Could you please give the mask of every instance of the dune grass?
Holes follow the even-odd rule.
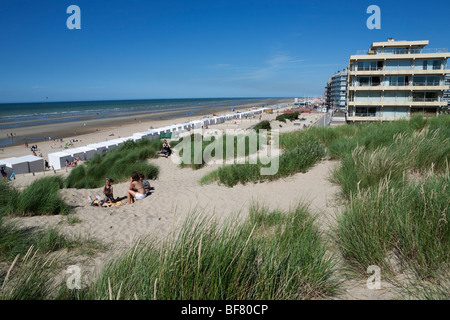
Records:
[[[31,247],[22,258],[19,254],[11,264],[6,274],[0,276],[0,300],[46,300],[50,299],[56,290],[56,285],[54,280],[57,275],[57,259],[45,257],[39,254]]]
[[[200,181],[201,184],[207,184],[217,181],[225,186],[232,187],[238,184],[255,183],[259,182],[275,180],[298,173],[305,172],[316,163],[324,157],[326,153],[323,145],[316,140],[299,139],[293,148],[285,151],[279,158],[279,170],[273,175],[263,175],[261,169],[269,166],[261,164],[261,160],[256,164],[238,164],[223,166],[217,170],[203,177]]]
[[[16,223],[9,221],[5,221],[5,216],[0,216],[0,261],[11,261],[18,255],[25,255],[31,246],[40,253],[44,254],[57,251],[62,249],[77,250],[84,248],[102,249],[102,245],[97,241],[88,238],[74,237],[70,238],[61,234],[56,228],[50,228],[42,230],[35,230],[32,228],[20,228]]]
[[[402,179],[403,175],[410,172],[419,172],[428,170],[432,168],[437,172],[441,172],[446,168],[450,155],[450,136],[441,133],[440,129],[432,130],[426,128],[419,131],[398,133],[394,134],[391,142],[382,146],[376,146],[375,142],[371,146],[358,146],[354,147],[351,153],[344,153],[340,156],[341,162],[340,166],[333,171],[333,181],[339,183],[341,186],[343,194],[349,197],[351,193],[356,193],[358,188],[363,189],[376,185],[383,179],[387,177],[395,181]]]
[[[326,245],[305,206],[300,206],[290,212],[268,211],[264,209],[253,209],[249,217],[243,222],[229,222],[220,226],[215,222],[207,219],[193,218],[187,220],[176,237],[169,238],[160,246],[151,241],[139,243],[129,252],[107,264],[96,279],[85,290],[77,291],[61,290],[59,299],[113,299],[184,300],[246,300],[309,299],[329,296],[335,293],[338,285],[331,276],[335,268],[335,260],[326,254]]]
[[[37,179],[22,191],[19,191],[14,188],[7,182],[1,181],[0,184],[0,193],[2,194],[0,197],[0,214],[5,214],[9,215],[22,216],[50,215],[65,214],[69,213],[69,208],[66,203],[62,200],[59,194],[59,190],[63,187],[63,178],[59,176],[54,176]]]
[[[266,130],[268,131],[272,129],[271,126],[270,122],[266,120],[260,122],[254,126],[253,127],[253,128],[257,134],[261,130]]]
[[[293,121],[298,119],[299,117],[299,112],[297,111],[293,113],[284,113],[280,115],[277,116],[276,119],[278,121],[286,123],[286,119],[287,120]]]
[[[122,182],[129,178],[133,172],[143,173],[149,180],[157,177],[159,173],[159,169],[154,165],[147,163],[147,159],[157,157],[157,152],[162,149],[162,142],[159,140],[149,140],[144,138],[137,142],[131,141],[127,141],[118,148],[101,155],[97,155],[85,163],[73,169],[65,181],[65,188],[89,189],[98,188],[104,185],[106,176],[110,178],[115,182]]]
[[[219,150],[221,142],[222,159],[223,161],[233,159],[237,159],[239,154],[240,155],[247,157],[252,154],[256,153],[260,148],[259,141],[260,143],[260,138],[258,134],[244,135],[225,135],[217,137],[214,136],[206,138],[199,134],[190,134],[190,141],[191,145],[189,151],[187,145],[183,144],[183,140],[181,138],[177,143],[179,155],[182,159],[180,166],[183,168],[189,167],[195,170],[201,169],[205,166],[208,159],[205,159],[205,150],[209,157],[216,157],[216,149]],[[257,142],[254,148],[250,148],[250,139],[253,139]],[[231,152],[227,152],[227,144],[233,145]],[[196,149],[195,144],[201,145],[201,153]],[[190,158],[188,155],[188,162],[186,159],[185,152],[190,151]]]
[[[394,267],[389,261],[390,256],[395,255],[403,266],[410,268],[421,277],[429,277],[438,272],[444,273],[449,271],[450,251],[450,228],[448,222],[450,218],[449,208],[450,204],[450,176],[448,172],[440,174],[432,174],[423,180],[415,181],[393,182],[386,178],[377,187],[373,187],[352,197],[350,203],[339,218],[336,233],[338,244],[343,255],[353,268],[363,274],[369,265],[378,265],[387,273],[394,274]]]

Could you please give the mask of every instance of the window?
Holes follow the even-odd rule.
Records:
[[[377,61],[359,61],[358,64],[358,70],[361,71],[366,71],[377,70]]]
[[[442,63],[441,60],[416,60],[414,64],[414,69],[417,70],[440,70],[441,68]]]
[[[406,79],[407,80],[405,76],[390,76],[385,78],[385,85],[388,86],[405,86],[407,83]]]
[[[405,60],[389,60],[391,61],[386,61],[386,69],[387,71],[392,70],[410,70],[411,68],[411,61]]]
[[[374,107],[356,107],[356,109],[355,116],[362,117],[373,117],[377,116],[378,110],[378,108]]]
[[[408,102],[409,100],[409,93],[407,92],[385,92],[383,100],[385,102]]]
[[[415,86],[439,86],[440,84],[440,77],[438,76],[416,76],[413,78],[413,82]]]
[[[436,92],[413,92],[413,101],[416,102],[434,102],[438,101],[438,93]]]

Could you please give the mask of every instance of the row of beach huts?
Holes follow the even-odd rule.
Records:
[[[143,132],[136,133],[129,137],[121,138],[69,149],[49,154],[48,155],[48,161],[49,167],[53,170],[58,170],[66,167],[66,159],[70,162],[79,158],[84,161],[89,160],[97,154],[101,154],[107,151],[117,148],[127,140],[137,141],[144,138],[151,139],[159,139],[162,133],[167,133],[178,134],[195,129],[201,129],[207,126],[223,123],[228,120],[235,120],[253,117],[263,113],[268,109],[272,109],[282,107],[279,106],[229,114],[212,117],[180,124],[175,124],[168,126],[150,130]],[[38,157],[29,155],[27,156],[10,158],[6,159],[0,159],[0,165],[5,167],[8,177],[12,174],[20,174],[40,172],[45,170],[45,159]]]

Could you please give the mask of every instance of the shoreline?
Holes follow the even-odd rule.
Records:
[[[176,112],[170,111],[139,115],[134,115],[122,117],[90,120],[88,121],[75,121],[67,123],[57,123],[43,126],[41,125],[22,128],[21,133],[16,139],[24,135],[33,137],[39,137],[35,140],[28,140],[29,146],[38,145],[37,153],[41,152],[44,159],[48,160],[47,154],[64,150],[64,145],[67,141],[76,140],[73,147],[78,147],[93,143],[101,142],[131,135],[138,132],[146,131],[151,127],[155,128],[170,125],[176,123],[182,123],[205,117],[210,117],[216,113],[231,113],[231,107],[214,107],[202,110],[198,110],[191,115],[185,116],[185,108]],[[22,156],[31,154],[30,148],[24,148],[24,142],[18,142],[13,145],[0,147],[0,159]],[[237,111],[243,111],[262,104],[251,104],[232,107]],[[291,102],[291,99],[279,99],[278,104]],[[0,134],[5,136],[11,130],[3,129]],[[270,104],[271,107],[276,104]],[[48,137],[45,140],[41,138]],[[86,126],[82,125],[86,122]]]
[[[6,145],[0,145],[0,150],[16,146],[22,145],[26,142],[31,145],[57,139],[62,139],[96,132],[109,126],[128,125],[135,123],[138,121],[154,122],[169,120],[178,121],[179,118],[198,118],[210,115],[216,113],[221,113],[230,112],[233,107],[236,110],[241,110],[263,105],[262,101],[261,103],[253,103],[231,107],[229,106],[217,107],[187,107],[166,111],[156,111],[145,113],[140,112],[128,115],[116,115],[109,117],[105,117],[94,119],[88,117],[84,119],[80,119],[72,121],[49,123],[23,127],[19,128],[19,134],[16,136],[17,130],[11,129],[0,129],[0,141],[10,140],[12,138],[3,138],[12,133],[15,135],[12,142]],[[292,101],[289,99],[279,99],[276,103],[286,103]],[[63,119],[68,117],[61,117],[53,120]]]

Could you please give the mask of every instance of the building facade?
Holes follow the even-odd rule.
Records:
[[[449,111],[450,103],[450,90],[449,89],[444,92],[444,96],[443,97],[444,101],[447,101],[447,112]],[[449,87],[450,89],[450,78],[450,74],[447,74],[445,77],[445,85]]]
[[[325,106],[328,108],[331,108],[331,78],[329,78],[327,82],[327,84],[325,88],[326,89],[324,95]]]
[[[447,68],[447,60],[450,56],[447,49],[432,49],[424,48],[430,43],[426,41],[396,41],[390,39],[386,42],[373,43],[369,51],[364,54],[352,55],[349,62],[347,110],[347,121],[355,122],[368,121],[390,121],[409,117],[416,114],[427,116],[438,115],[441,109],[448,104],[444,99],[444,92],[450,89],[449,85],[445,83],[445,75],[450,72]]]
[[[332,76],[331,81],[331,106],[332,110],[344,109],[345,111],[347,104],[347,94],[348,74],[348,70],[344,69],[343,71],[338,72]]]

